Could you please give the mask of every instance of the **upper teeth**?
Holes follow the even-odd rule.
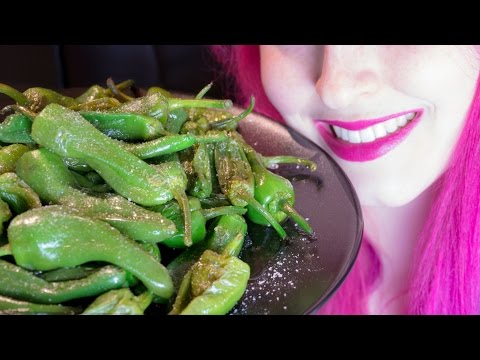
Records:
[[[375,125],[365,128],[359,131],[348,130],[344,128],[336,126],[332,126],[338,138],[340,138],[351,143],[366,143],[371,142],[377,139],[385,136],[389,133],[393,133],[399,128],[404,126],[411,120],[415,117],[415,113],[413,112],[394,118],[392,118],[384,122],[375,124]]]

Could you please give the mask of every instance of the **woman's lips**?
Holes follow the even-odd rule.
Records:
[[[338,157],[349,161],[360,162],[373,160],[385,154],[394,148],[407,137],[410,132],[418,123],[423,113],[423,109],[415,109],[375,119],[350,122],[334,120],[314,120],[316,128],[327,144]]]

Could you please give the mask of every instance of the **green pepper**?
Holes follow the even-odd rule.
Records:
[[[139,296],[136,296],[128,289],[122,289],[112,290],[101,295],[90,304],[82,314],[83,315],[143,315],[146,308],[151,304],[153,297],[151,293],[147,291]]]
[[[171,133],[176,134],[180,133],[182,127],[188,119],[188,113],[183,109],[179,108],[173,110],[169,112],[166,122],[165,127],[166,130]]]
[[[285,231],[275,219],[254,197],[255,186],[253,173],[251,167],[241,146],[234,139],[230,139],[222,143],[217,143],[215,149],[215,163],[217,171],[217,175],[222,191],[229,199],[233,205],[244,207],[248,205],[258,211],[265,219],[277,232],[283,238],[287,237]]]
[[[99,131],[79,114],[55,104],[51,104],[46,107],[36,118],[32,127],[32,136],[36,142],[63,157],[75,158],[83,161],[98,172],[117,193],[135,202],[145,206],[151,206],[165,203],[173,198],[172,185],[177,189],[177,183],[169,184],[170,177],[165,178],[157,171],[146,163],[120,146],[117,142]]]
[[[40,87],[28,88],[24,93],[23,93],[28,100],[29,104],[29,107],[32,111],[37,112],[41,110],[49,104],[57,104],[68,107],[74,106],[79,103],[72,97],[65,96],[53,90],[45,88]]]
[[[45,203],[59,204],[77,209],[84,215],[105,221],[133,239],[149,242],[157,242],[165,240],[175,234],[176,228],[174,223],[160,214],[145,209],[119,196],[111,194],[106,194],[102,196],[91,196],[79,190],[76,179],[64,164],[59,156],[46,149],[42,148],[24,154],[17,164],[17,173],[26,183],[34,189]]]
[[[147,96],[150,95],[157,93],[161,93],[164,97],[169,98],[173,98],[173,95],[167,90],[157,86],[153,86],[148,89],[146,94]]]
[[[158,138],[147,142],[137,143],[122,143],[121,146],[125,149],[141,159],[147,159],[163,155],[174,153],[183,150],[192,146],[197,142],[197,138],[192,135],[185,134],[183,135],[171,135]]]
[[[238,133],[231,133],[232,136],[236,137],[242,145],[253,172],[255,183],[254,194],[255,198],[275,219],[279,223],[285,220],[289,216],[303,229],[311,235],[313,230],[306,220],[294,209],[295,199],[295,193],[292,185],[288,179],[273,173],[266,168],[256,151],[242,139]],[[269,225],[262,213],[258,212],[256,208],[247,204],[247,215],[250,220],[260,225]]]
[[[237,127],[239,122],[242,120],[252,112],[255,104],[255,99],[252,95],[251,99],[250,104],[246,110],[235,116],[229,118],[217,119],[213,120],[208,123],[209,129],[228,130],[235,130]]]
[[[232,249],[228,251],[230,256],[238,256],[242,248],[244,239],[247,232],[247,225],[245,220],[242,216],[235,214],[230,215],[223,215],[218,218],[218,220],[211,225],[214,228],[213,235],[208,238],[206,242],[207,248],[220,254],[224,254],[228,247],[232,245],[233,240],[236,246]],[[230,253],[231,250],[234,253]]]
[[[216,217],[218,217],[224,215],[231,215],[235,214],[240,215],[244,215],[247,211],[247,209],[242,207],[232,206],[228,205],[230,206],[225,206],[213,207],[205,209],[202,209],[203,216],[204,216],[207,221]]]
[[[258,153],[257,152],[257,156],[260,162],[267,168],[274,169],[278,167],[278,164],[295,164],[306,167],[311,171],[315,171],[317,167],[316,163],[310,160],[293,156],[279,155],[281,156],[264,156]]]
[[[91,181],[85,176],[76,172],[77,171],[71,171],[71,173],[75,178],[79,186],[90,191],[94,193],[106,193],[112,191],[112,189],[109,185],[105,183],[101,184],[96,184]]]
[[[75,99],[79,103],[87,103],[99,99],[108,97],[112,97],[114,95],[110,89],[106,89],[98,85],[94,85],[89,88],[82,94]],[[121,90],[131,87],[135,82],[132,80],[128,80],[116,85],[116,89]]]
[[[209,157],[206,144],[200,144],[196,147],[194,156],[192,162],[193,169],[195,170],[196,177],[195,182],[193,187],[190,191],[191,194],[198,197],[203,198],[209,197],[213,190],[212,185],[212,176],[210,162],[210,157]]]
[[[210,250],[205,250],[198,262],[194,264],[191,270],[190,281],[190,296],[192,299],[185,308],[181,309],[180,306],[174,308],[171,314],[175,314],[180,310],[180,315],[223,315],[228,313],[240,299],[244,293],[250,276],[250,268],[248,264],[233,256],[226,256],[220,255]],[[181,303],[186,303],[182,299]]]
[[[85,278],[93,273],[99,269],[87,266],[79,266],[71,268],[62,268],[41,273],[36,275],[49,282],[58,282],[72,280],[76,280]]]
[[[178,288],[182,279],[186,273],[206,249],[214,250],[224,255],[238,256],[241,250],[246,233],[247,227],[245,220],[240,215],[222,215],[217,220],[210,224],[204,241],[198,243],[183,252],[169,263],[167,267],[172,277],[175,288]]]
[[[0,235],[3,234],[4,227],[3,223],[7,221],[11,218],[12,214],[9,207],[7,203],[5,203],[0,197]]]
[[[10,86],[2,83],[0,83],[0,93],[8,96],[14,100],[16,101],[16,103],[22,106],[28,106],[30,102],[29,100],[24,94]]]
[[[86,111],[90,112],[91,111],[96,112],[106,110],[111,110],[119,106],[120,102],[115,98],[105,97],[106,98],[95,99],[88,102],[76,104],[68,107],[69,109],[77,111]]]
[[[40,303],[60,303],[75,299],[98,295],[109,290],[129,286],[127,272],[121,269],[111,265],[105,266],[96,270],[84,278],[76,280],[49,282],[20,267],[6,261],[0,260],[0,294],[22,300]]]
[[[116,265],[130,272],[136,277],[150,290],[156,295],[168,299],[173,293],[173,284],[167,269],[137,243],[121,234],[118,230],[101,221],[80,216],[78,211],[60,206],[54,205],[31,210],[19,215],[12,220],[8,229],[8,238],[11,252],[17,264],[27,269],[46,271],[62,267],[73,267],[92,261],[105,261]]]
[[[226,206],[230,206],[231,204],[227,197],[224,194],[220,193],[213,193],[207,198],[201,198],[199,199],[202,205],[202,208],[206,209],[210,208]]]
[[[112,94],[116,96],[117,99],[124,102],[133,100],[134,98],[129,96],[122,92],[114,82],[112,78],[108,78],[106,82],[108,88],[111,92]]]
[[[142,140],[142,141],[155,139],[162,135],[168,134],[163,127],[162,123],[153,117],[139,114],[102,112],[85,111],[81,111],[80,114],[98,129],[109,137],[121,140],[136,141]]]
[[[0,296],[0,315],[31,315],[35,314],[37,315],[41,314],[50,315],[73,315],[79,313],[81,310],[78,308],[66,306],[56,305],[51,305],[37,304],[21,301],[3,296]]]
[[[0,148],[0,175],[9,172],[14,172],[17,160],[26,152],[30,150],[28,147],[22,144],[13,144]]]
[[[178,203],[183,213],[184,246],[192,246],[192,226],[191,211],[190,211],[188,198],[186,194],[187,179],[176,153],[154,158],[158,161],[164,161],[159,164],[153,164],[152,167],[156,170],[159,175],[168,185],[172,195]]]
[[[0,176],[0,198],[7,202],[13,211],[18,214],[33,208],[41,207],[42,204],[38,195],[23,181],[14,173],[5,173]]]
[[[16,113],[7,116],[4,122],[0,123],[0,141],[6,143],[12,143],[35,144],[34,140],[30,136],[32,124],[32,120],[28,117],[22,114]]]
[[[89,102],[93,100],[100,99],[106,97],[111,97],[112,95],[110,90],[102,87],[98,85],[94,85],[90,87],[86,90],[86,91],[74,99],[79,103],[85,103]]]
[[[162,244],[172,248],[185,248],[184,237],[185,227],[182,212],[177,201],[172,201],[168,203],[150,208],[152,210],[158,212],[175,223],[177,230],[176,234],[162,242]],[[200,201],[196,198],[192,197],[188,197],[190,211],[191,213],[191,239],[193,244],[194,244],[204,239],[206,234],[206,220],[202,211]]]
[[[142,114],[152,116],[160,120],[165,125],[170,111],[179,108],[213,108],[228,109],[233,105],[231,100],[215,100],[167,98],[161,92],[156,92],[125,103],[114,109],[115,112],[124,113],[131,113]]]

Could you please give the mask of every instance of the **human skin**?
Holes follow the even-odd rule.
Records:
[[[262,83],[271,102],[289,125],[315,142],[332,155],[349,176],[359,197],[364,217],[365,232],[378,255],[382,266],[381,276],[368,300],[368,312],[374,314],[405,314],[408,299],[409,273],[416,242],[425,224],[434,194],[433,184],[446,169],[451,154],[458,139],[474,93],[480,66],[477,50],[472,46],[310,46],[266,45],[260,47]],[[335,124],[354,130],[366,127],[360,120],[376,120],[419,109],[423,112],[416,123],[406,124],[403,128],[411,127],[407,135],[389,145],[387,151],[378,145],[371,154],[353,137],[353,145],[335,137],[328,123],[318,120],[336,120]],[[343,147],[339,152],[332,141]],[[377,140],[366,143],[375,147]],[[354,147],[354,153],[347,152]]]
[[[362,205],[379,206],[400,206],[408,203],[420,194],[444,172],[454,145],[458,138],[474,92],[479,69],[479,61],[473,46],[421,46],[415,45],[359,46],[264,45],[260,47],[262,81],[268,97],[289,125],[308,137],[328,151],[346,172],[356,189]],[[335,143],[345,144],[345,140],[336,138],[327,123],[315,120],[336,120],[346,128],[361,120],[379,119],[420,109],[424,112],[418,122],[402,140],[393,144],[387,152],[373,159],[347,160],[332,150],[332,143],[328,143],[317,129],[325,129]],[[375,144],[395,134],[395,132],[368,144]],[[366,144],[347,144],[352,149]]]

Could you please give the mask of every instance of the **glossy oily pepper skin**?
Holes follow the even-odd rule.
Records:
[[[6,173],[1,175],[0,176],[0,198],[7,202],[13,211],[18,214],[33,208],[37,208],[42,206],[39,196],[23,181],[18,176],[16,173]]]
[[[177,231],[173,236],[163,241],[162,244],[172,248],[185,248],[184,239],[184,217],[177,201],[171,201],[171,202],[151,208],[152,211],[158,212],[175,223]],[[192,196],[188,198],[191,215],[191,235],[192,243],[194,244],[204,239],[206,234],[206,220],[202,212],[200,201]]]
[[[0,148],[0,175],[9,172],[14,172],[17,160],[26,152],[30,150],[29,147],[22,144],[13,144]]]
[[[103,112],[95,112],[81,111],[80,114],[93,125],[109,137],[120,140],[137,141],[151,140],[167,134],[161,122],[153,117],[140,114]]]
[[[5,119],[0,125],[0,142],[9,143],[35,144],[30,135],[31,132],[32,120],[28,117],[22,114],[17,113],[7,116]]]
[[[117,195],[109,194],[94,196],[80,190],[76,178],[63,162],[59,156],[44,148],[41,148],[27,153],[17,162],[17,173],[24,181],[36,191],[45,203],[58,204],[77,209],[84,215],[105,221],[133,239],[143,241],[155,243],[169,238],[175,234],[176,228],[174,223],[160,214],[143,208]],[[0,192],[1,190],[1,176],[0,178]]]
[[[250,274],[250,269],[248,264],[233,256],[222,256],[210,250],[206,250],[202,255],[197,263],[191,268],[190,291],[192,299],[184,309],[179,313],[182,315],[224,315],[228,313],[241,297],[245,291]]]
[[[0,296],[0,315],[73,315],[78,314],[81,310],[78,308],[66,306],[58,305],[48,305],[31,303],[10,298],[4,296]]]
[[[129,286],[128,278],[126,271],[115,266],[109,265],[93,271],[85,277],[81,279],[62,281],[49,282],[20,267],[0,259],[0,294],[22,300],[36,303],[47,304],[56,304],[75,299],[99,295],[104,292],[112,289],[116,289]]]
[[[172,110],[180,108],[214,108],[227,109],[232,107],[232,103],[231,100],[214,100],[192,99],[188,99],[168,98],[160,92],[155,92],[140,98],[138,98],[123,104],[115,109],[115,112],[124,113],[131,113],[142,114],[152,116],[160,120],[165,125],[167,121],[168,115]]]
[[[266,168],[261,158],[253,148],[243,141],[240,135],[232,133],[232,136],[236,137],[242,145],[248,160],[251,166],[255,181],[255,189],[254,194],[255,198],[279,223],[285,220],[289,215],[303,230],[312,235],[313,230],[306,220],[294,209],[295,199],[295,194],[293,186],[289,180],[270,171]],[[262,225],[269,225],[263,215],[257,211],[254,207],[247,206],[247,215],[249,219],[255,223]]]
[[[32,111],[37,112],[41,110],[46,106],[53,103],[68,107],[74,106],[78,104],[78,103],[75,99],[61,94],[57,92],[50,89],[38,87],[28,89],[23,93],[28,100],[29,106]]]
[[[101,295],[90,304],[82,314],[83,315],[143,315],[145,310],[153,300],[153,296],[150,292],[146,292],[136,297],[129,289],[119,289],[117,290],[112,290]]]
[[[243,150],[239,144],[234,139],[229,139],[225,142],[216,144],[215,149],[215,164],[217,171],[217,177],[223,192],[229,199],[232,204],[236,206],[240,206],[244,207],[248,205],[256,209],[275,229],[282,238],[286,237],[285,231],[277,221],[273,217],[254,197],[254,175]]]
[[[210,224],[204,241],[198,243],[193,246],[182,253],[169,263],[167,267],[171,275],[176,288],[178,288],[184,276],[191,267],[200,257],[205,250],[209,249],[225,255],[238,256],[242,247],[247,229],[246,221],[241,217],[237,215],[222,215],[217,220]]]
[[[35,119],[32,129],[32,136],[36,142],[63,157],[69,157],[81,160],[97,171],[112,188],[119,194],[141,205],[150,206],[161,204],[171,200],[174,196],[167,181],[152,167],[120,146],[117,142],[102,133],[76,112],[55,104],[50,104]]]
[[[7,203],[5,203],[0,197],[0,236],[3,232],[4,227],[3,223],[7,221],[11,218],[12,214],[9,207]]]
[[[78,211],[55,205],[30,210],[12,219],[8,229],[8,239],[12,254],[17,264],[27,269],[46,271],[62,267],[72,267],[93,261],[104,261],[118,266],[133,274],[150,290],[156,295],[168,299],[173,293],[173,284],[166,268],[158,262],[137,243],[123,235],[117,230],[104,222],[79,216]]]

